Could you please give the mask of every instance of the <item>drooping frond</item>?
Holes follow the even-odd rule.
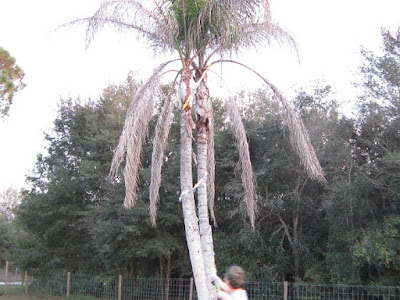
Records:
[[[178,26],[175,18],[170,13],[169,5],[164,1],[152,1],[144,2],[133,0],[110,0],[102,3],[100,7],[92,17],[76,20],[66,25],[83,24],[87,24],[86,35],[86,40],[87,46],[92,41],[95,35],[107,25],[109,25],[120,31],[135,31],[147,39],[155,50],[167,50],[175,49],[175,42],[174,38],[178,33]]]
[[[164,103],[161,114],[159,116],[155,132],[155,136],[153,140],[153,148],[152,159],[151,172],[150,195],[150,216],[152,224],[155,225],[156,221],[157,211],[157,206],[159,198],[159,190],[161,182],[161,171],[164,160],[164,152],[167,142],[168,136],[170,129],[172,121],[173,115],[173,105],[171,99],[174,92],[178,77],[176,77],[174,81],[167,97]]]
[[[136,130],[132,132],[128,141],[126,153],[126,163],[123,174],[124,174],[125,186],[125,195],[124,204],[125,208],[129,208],[133,207],[135,203],[137,198],[138,176],[138,171],[140,167],[140,158],[142,150],[142,145],[144,141],[147,134],[147,128],[150,121],[151,115],[151,110],[153,105],[153,101],[149,100],[147,104],[152,105],[145,110],[144,109],[141,118],[141,122],[138,122]]]
[[[214,127],[214,122],[213,113],[211,113],[209,117],[208,130],[209,134],[208,138],[207,151],[207,192],[208,206],[211,219],[216,227],[217,225],[214,210],[215,188],[215,156]]]
[[[304,124],[298,115],[290,105],[282,93],[275,86],[265,79],[264,80],[274,93],[277,98],[281,103],[284,109],[282,112],[284,121],[288,127],[289,131],[290,140],[292,144],[299,156],[302,164],[305,168],[310,178],[318,180],[320,182],[325,182],[326,180],[318,159],[316,155],[306,128]]]
[[[231,60],[220,60],[213,63],[224,62],[231,62],[243,66],[254,73],[261,78],[264,82],[272,91],[277,100],[279,101],[283,109],[281,114],[283,121],[287,126],[289,130],[290,140],[292,144],[299,156],[302,164],[305,168],[310,178],[318,180],[320,182],[326,182],[325,177],[313,147],[309,136],[304,124],[298,115],[290,105],[284,96],[279,90],[278,88],[257,72],[244,64]]]
[[[246,134],[240,113],[236,104],[235,101],[230,98],[225,101],[228,115],[230,119],[235,138],[237,143],[237,147],[239,152],[239,161],[241,169],[241,177],[245,192],[244,195],[244,201],[246,205],[247,209],[247,213],[250,219],[250,222],[253,228],[254,228],[255,219],[257,207],[256,208],[255,194],[254,179],[252,167],[250,159],[249,146],[247,140]]]
[[[140,87],[130,105],[127,114],[123,130],[119,140],[119,144],[115,150],[110,171],[110,177],[114,178],[122,161],[126,158],[126,163],[124,173],[126,192],[124,206],[129,208],[134,205],[137,195],[137,182],[138,172],[140,165],[140,157],[142,149],[142,145],[146,137],[148,125],[152,115],[154,98],[158,97],[159,87],[159,78],[162,71],[172,60],[157,67],[151,77]]]
[[[259,46],[261,47],[267,44],[271,44],[275,42],[279,44],[284,44],[289,46],[298,55],[297,47],[295,42],[292,36],[287,32],[274,23],[267,24],[265,23],[258,23],[254,24],[244,24],[240,29],[240,36],[234,42],[236,48],[225,48],[220,45],[220,46],[209,53],[204,65],[208,65],[208,63],[214,55],[218,53],[222,56],[225,52],[229,52],[229,53],[233,51],[237,52],[242,49],[250,49],[255,48]],[[234,38],[233,36],[230,38]]]
[[[271,14],[269,8],[269,2],[266,0],[244,0],[242,1],[232,0],[226,1],[208,1],[205,7],[200,14],[198,24],[197,35],[199,39],[205,38],[208,44],[210,49],[217,49],[222,52],[227,51],[232,52],[236,52],[244,46],[248,47],[268,41],[278,36],[278,32],[271,20]],[[251,31],[252,35],[249,34]]]
[[[279,43],[286,44],[297,51],[296,43],[290,34],[274,23],[267,24],[265,23],[257,23],[253,24],[244,24],[241,29],[241,38],[236,43],[242,48],[250,48],[265,44],[265,43],[270,44],[273,42],[277,42]]]

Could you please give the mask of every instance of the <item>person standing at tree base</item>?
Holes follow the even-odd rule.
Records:
[[[243,289],[244,282],[245,276],[245,272],[240,266],[233,265],[227,269],[224,276],[224,280],[217,276],[213,279],[213,283],[217,288],[217,293],[218,299],[223,300],[248,300],[248,296],[246,290]]]

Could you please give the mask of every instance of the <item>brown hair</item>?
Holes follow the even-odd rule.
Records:
[[[229,280],[230,285],[235,289],[238,288],[243,288],[245,276],[245,272],[241,267],[234,265],[233,265],[226,270],[224,278]]]

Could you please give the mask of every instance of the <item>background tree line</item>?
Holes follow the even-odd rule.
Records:
[[[360,69],[358,116],[350,118],[339,113],[340,107],[328,86],[317,86],[312,92],[300,91],[293,102],[305,123],[328,182],[322,185],[309,179],[301,167],[273,103],[267,101],[264,90],[236,95],[244,102],[242,108],[257,186],[258,217],[254,231],[246,220],[245,208],[241,202],[243,190],[238,171],[238,157],[232,132],[226,123],[222,104],[217,110],[215,118],[216,193],[215,210],[218,227],[214,228],[214,243],[217,267],[221,270],[233,263],[242,265],[247,271],[251,280],[281,280],[330,283],[398,285],[400,278],[400,62],[400,30],[394,33],[383,31],[383,53],[378,55],[364,50],[365,63]],[[138,80],[131,74],[124,84],[108,86],[98,100],[83,102],[71,99],[62,101],[53,131],[45,137],[48,142],[48,153],[38,155],[35,171],[27,177],[32,189],[23,191],[20,204],[14,209],[15,218],[1,211],[0,259],[17,261],[21,268],[29,270],[63,270],[141,276],[184,277],[191,275],[179,197],[179,130],[178,115],[173,121],[163,169],[157,227],[151,225],[148,209],[152,143],[149,139],[144,147],[136,209],[126,210],[122,205],[125,193],[123,180],[112,185],[108,179],[111,160],[124,121],[127,108],[139,85]],[[156,124],[151,124],[149,131],[154,131]]]

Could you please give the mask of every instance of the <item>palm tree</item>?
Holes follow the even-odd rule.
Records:
[[[177,53],[181,64],[167,96],[164,101],[158,119],[153,145],[152,165],[150,191],[150,213],[152,222],[156,223],[156,213],[161,177],[161,170],[173,112],[172,96],[177,85],[180,116],[181,151],[180,156],[180,180],[182,204],[187,242],[199,299],[215,299],[215,290],[210,283],[210,278],[216,274],[212,245],[212,237],[209,214],[215,223],[213,211],[214,187],[213,109],[207,81],[208,71],[212,65],[218,62],[237,62],[219,59],[212,61],[214,57],[236,52],[242,48],[264,43],[276,38],[291,42],[291,38],[271,21],[268,0],[160,0],[147,1],[125,0],[109,0],[101,5],[99,9],[92,17],[76,21],[72,23],[87,23],[87,40],[89,44],[95,34],[107,24],[111,24],[121,30],[133,30],[139,32],[148,41],[155,50],[162,52],[170,51]],[[160,78],[172,70],[168,68],[177,61],[167,61],[159,66],[137,92],[128,110],[124,127],[119,143],[115,151],[110,174],[113,177],[117,176],[119,165],[125,160],[124,176],[126,189],[124,205],[129,208],[134,205],[137,195],[137,181],[142,143],[146,137],[148,124],[153,116],[154,106],[161,100]],[[274,93],[275,97],[282,105],[283,117],[290,130],[292,142],[300,155],[301,160],[311,177],[323,181],[323,174],[303,124],[281,93],[267,80],[257,73]],[[244,192],[244,198],[250,220],[253,227],[256,213],[254,181],[245,131],[238,109],[233,101],[227,100],[226,105],[238,146]],[[192,175],[192,148],[193,130],[196,126],[197,132],[197,175],[198,209],[199,223],[197,218]],[[192,118],[192,106],[195,102],[196,124]]]

